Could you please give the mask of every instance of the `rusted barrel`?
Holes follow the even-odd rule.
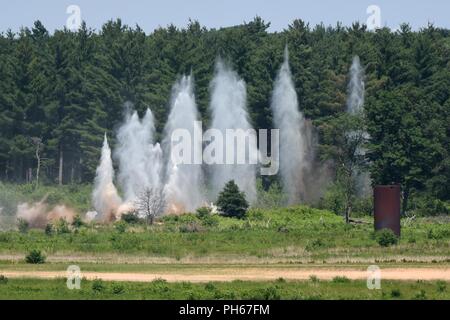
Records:
[[[400,236],[400,212],[401,190],[400,185],[379,185],[374,187],[374,224],[375,230],[387,229],[391,229],[397,236]]]

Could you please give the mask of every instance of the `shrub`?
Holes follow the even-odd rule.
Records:
[[[3,275],[0,275],[0,284],[7,284],[8,282],[8,278]]]
[[[399,298],[401,295],[401,293],[399,289],[392,289],[391,292],[391,297],[394,298]]]
[[[263,299],[266,300],[280,300],[281,298],[280,294],[278,292],[277,288],[273,287],[269,287],[263,290]]]
[[[53,234],[54,230],[53,229],[53,225],[50,223],[48,223],[45,228],[45,234],[49,236]]]
[[[29,229],[29,224],[25,219],[19,218],[17,222],[18,222],[18,228],[19,232],[23,233],[27,233]]]
[[[289,233],[289,228],[286,226],[280,226],[277,231],[281,233]]]
[[[196,214],[197,213],[199,219],[203,219],[211,215],[211,209],[207,207],[201,207],[196,210]]]
[[[218,195],[217,205],[222,215],[228,217],[244,218],[248,209],[249,205],[245,197],[245,193],[240,191],[234,180],[230,180],[225,186],[222,192]]]
[[[58,220],[55,226],[56,232],[58,234],[63,234],[70,233],[70,231],[68,223],[64,218],[62,218]]]
[[[397,244],[398,242],[398,238],[391,229],[383,229],[381,230],[376,232],[376,240],[380,246],[386,247]]]
[[[203,225],[207,227],[215,227],[219,225],[219,221],[217,216],[210,215],[201,219]]]
[[[103,292],[105,290],[105,286],[102,280],[99,279],[95,279],[92,283],[92,290],[97,293]]]
[[[121,294],[125,292],[125,289],[123,285],[119,284],[114,284],[112,287],[112,293],[115,294]]]
[[[446,290],[447,285],[445,281],[440,280],[436,282],[437,290],[439,292],[445,292]]]
[[[213,283],[209,282],[205,285],[205,290],[210,291],[214,291],[216,288]]]
[[[72,225],[73,227],[78,228],[79,228],[85,225],[83,221],[82,220],[81,216],[78,214],[73,218]]]
[[[332,279],[333,284],[334,283],[349,283],[350,281],[351,280],[344,276],[337,276]]]
[[[426,293],[423,289],[421,290],[415,294],[414,299],[419,300],[426,300],[427,298]]]
[[[46,258],[42,253],[40,250],[34,249],[29,252],[29,253],[25,258],[26,263],[33,264],[41,264],[45,263]]]
[[[126,223],[131,224],[138,224],[142,222],[142,219],[139,218],[137,214],[133,212],[129,212],[129,213],[122,214],[121,219],[123,221]]]
[[[120,233],[125,233],[127,228],[127,224],[126,222],[121,220],[122,221],[118,221],[114,223],[114,226],[116,230]]]

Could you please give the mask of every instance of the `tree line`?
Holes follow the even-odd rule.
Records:
[[[57,30],[52,34],[37,20],[31,28],[22,28],[19,32],[5,31],[0,35],[0,180],[29,183],[39,178],[45,183],[81,183],[93,181],[104,131],[111,137],[122,119],[124,102],[130,101],[141,115],[147,107],[151,107],[157,122],[157,130],[160,136],[168,114],[171,86],[179,75],[192,73],[195,80],[195,92],[203,123],[209,124],[209,83],[213,76],[215,59],[220,56],[231,64],[247,84],[249,114],[255,129],[272,127],[270,104],[273,83],[283,58],[283,48],[288,45],[292,72],[301,110],[317,129],[320,145],[319,156],[326,154],[326,149],[338,141],[334,119],[345,111],[349,68],[354,55],[358,55],[365,67],[366,83],[365,121],[368,134],[367,156],[373,183],[401,183],[405,192],[423,191],[437,199],[450,200],[450,98],[450,34],[448,30],[429,25],[415,32],[407,23],[394,32],[386,27],[371,33],[363,24],[355,23],[348,27],[338,24],[334,26],[317,25],[311,26],[301,20],[295,20],[280,32],[267,32],[270,24],[256,16],[252,21],[228,28],[208,29],[193,20],[183,29],[174,26],[160,27],[148,35],[138,26],[128,27],[119,20],[109,21],[99,30],[89,29],[84,22],[77,32],[65,29]]]

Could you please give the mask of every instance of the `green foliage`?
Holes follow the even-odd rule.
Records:
[[[75,215],[71,224],[74,228],[79,228],[85,225],[85,224],[82,219],[80,215],[78,214],[76,215]]]
[[[141,218],[139,218],[137,214],[132,212],[130,212],[121,215],[121,220],[129,224],[138,224],[143,222]]]
[[[404,207],[415,210],[415,204],[409,205],[409,199],[426,194],[431,211],[425,206],[416,209],[425,213],[448,213],[450,194],[450,155],[448,127],[450,120],[450,75],[448,46],[450,35],[448,30],[429,25],[417,31],[405,24],[395,31],[384,28],[370,33],[365,26],[356,23],[351,26],[311,26],[298,18],[288,24],[283,32],[269,32],[270,23],[257,16],[251,21],[230,28],[208,29],[193,21],[183,28],[161,27],[146,35],[141,28],[127,26],[120,19],[106,22],[97,33],[84,24],[76,31],[56,30],[50,34],[39,20],[17,32],[2,32],[0,38],[0,180],[25,184],[28,170],[32,169],[33,181],[22,188],[27,200],[40,200],[49,190],[49,185],[58,180],[59,162],[63,164],[62,187],[48,195],[49,204],[64,203],[82,213],[90,210],[91,187],[80,183],[90,183],[94,177],[104,131],[110,135],[122,118],[123,103],[130,100],[140,115],[150,105],[156,119],[157,137],[160,141],[168,111],[167,107],[173,82],[179,74],[193,73],[200,116],[206,124],[209,120],[209,84],[214,72],[214,62],[218,54],[229,61],[246,83],[249,115],[254,128],[272,128],[270,105],[273,82],[282,60],[284,46],[288,45],[293,80],[301,108],[317,129],[320,159],[331,159],[338,172],[368,161],[373,183],[401,183],[404,194]],[[366,85],[364,113],[359,120],[345,115],[349,66],[354,55],[359,55],[364,66]],[[274,179],[258,188],[257,207],[272,208],[284,202]],[[353,136],[345,134],[347,129],[359,132],[361,127],[368,132],[367,159],[355,158]],[[13,215],[20,197],[0,184],[0,203],[5,214]],[[42,164],[39,187],[35,182],[37,162],[32,138],[42,138]],[[331,198],[326,207],[336,212],[346,212],[351,202],[358,215],[356,200],[348,196],[343,208]],[[347,196],[355,191],[348,174],[336,172]]]
[[[401,297],[401,291],[399,289],[395,288],[396,289],[392,289],[391,292],[391,297],[393,298],[397,298]]]
[[[245,193],[240,191],[234,180],[230,180],[225,186],[222,192],[220,192],[216,203],[219,209],[221,214],[228,217],[244,218],[247,211],[249,205],[245,197]]]
[[[376,238],[377,234],[373,230],[373,218],[367,216],[359,218],[362,223],[347,225],[341,217],[331,212],[303,206],[271,209],[249,209],[247,216],[243,219],[230,218],[215,214],[208,216],[216,222],[211,226],[198,218],[197,214],[173,215],[162,216],[154,226],[140,225],[128,226],[124,233],[119,233],[113,225],[91,223],[79,229],[78,233],[46,235],[44,230],[31,230],[25,234],[15,231],[0,232],[0,252],[7,254],[27,254],[31,247],[53,255],[64,254],[84,255],[119,254],[175,258],[181,260],[187,257],[232,256],[238,255],[244,259],[258,257],[272,259],[298,259],[305,256],[312,261],[320,261],[330,259],[339,259],[343,256],[347,259],[370,259],[375,253],[382,259],[395,259],[399,256],[408,257],[447,256],[450,243],[450,224],[447,217],[417,217],[406,223],[407,218],[402,218],[402,236],[404,240],[400,246],[394,246],[386,250],[379,246]]]
[[[119,295],[124,293],[125,291],[125,287],[123,285],[115,283],[115,284],[112,285],[112,293],[116,295]]]
[[[122,221],[118,221],[114,223],[114,226],[116,230],[120,233],[122,233],[126,232],[127,228],[127,222],[120,220]]]
[[[41,264],[45,263],[46,258],[42,253],[40,250],[34,249],[32,250],[31,250],[25,258],[26,263],[33,264]]]
[[[53,226],[51,223],[48,223],[46,226],[44,231],[46,235],[50,236],[53,235],[54,231],[54,227]]]
[[[70,230],[68,222],[63,218],[61,218],[56,222],[54,227],[57,234],[65,234],[70,233]]]
[[[343,276],[337,276],[332,279],[333,284],[334,283],[350,283],[351,281],[347,277]]]
[[[18,228],[19,232],[23,233],[27,233],[29,229],[29,224],[25,219],[19,218],[18,221]]]
[[[447,283],[444,281],[440,280],[436,282],[436,285],[437,291],[441,293],[446,291],[447,287]]]
[[[283,193],[280,184],[277,182],[272,182],[267,190],[264,189],[261,179],[257,179],[257,202],[255,207],[268,209],[269,208],[274,208],[279,207],[285,205],[287,199],[286,194]]]
[[[77,299],[81,300],[116,299],[120,300],[124,299],[137,300],[148,299],[155,300],[185,300],[190,298],[201,299],[229,299],[246,300],[281,299],[285,300],[296,299],[323,299],[366,300],[399,299],[409,300],[415,298],[418,294],[430,299],[449,299],[450,295],[448,292],[437,292],[435,282],[424,282],[417,284],[410,281],[387,281],[383,283],[383,290],[367,290],[364,280],[336,284],[331,281],[322,281],[315,283],[308,281],[288,281],[284,282],[272,281],[245,281],[217,282],[205,284],[156,281],[148,282],[125,282],[105,284],[96,280],[90,281],[84,280],[80,290],[60,290],[65,284],[65,279],[46,280],[42,279],[10,279],[6,284],[0,284],[0,299],[27,299],[34,300]],[[400,297],[394,299],[390,293],[396,290],[402,293]],[[93,282],[96,288],[101,290],[93,290]]]
[[[105,291],[106,289],[106,287],[104,283],[101,279],[94,279],[92,283],[92,287],[91,287],[93,292],[97,293],[101,293]]]
[[[377,243],[381,246],[386,247],[397,244],[398,242],[398,238],[391,229],[383,229],[376,232],[376,239]]]
[[[8,278],[5,276],[4,275],[0,275],[0,285],[3,285],[8,283]]]
[[[201,207],[196,210],[196,212],[197,214],[200,219],[203,219],[211,215],[211,209],[208,207]]]

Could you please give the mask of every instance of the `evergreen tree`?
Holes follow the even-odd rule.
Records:
[[[223,190],[219,195],[216,203],[222,215],[229,217],[244,218],[248,209],[249,205],[245,197],[245,193],[240,191],[234,180],[230,180],[225,186]]]

